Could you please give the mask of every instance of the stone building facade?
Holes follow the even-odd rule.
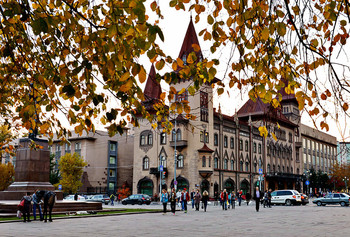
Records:
[[[78,192],[85,193],[116,193],[117,189],[125,183],[131,188],[133,177],[132,178],[133,155],[133,144],[134,140],[133,135],[128,135],[127,131],[122,136],[118,135],[113,137],[109,137],[108,133],[104,131],[95,131],[95,133],[87,133],[85,132],[80,136],[72,131],[72,136],[66,139],[70,142],[63,144],[58,140],[54,140],[53,144],[50,148],[51,154],[55,154],[56,163],[57,165],[61,157],[67,153],[78,153],[88,165],[84,167],[84,169],[82,180],[83,185]]]
[[[258,99],[254,102],[249,100],[232,116],[222,114],[220,107],[217,111],[213,107],[213,90],[210,84],[204,84],[194,96],[189,95],[187,91],[175,99],[188,101],[193,113],[198,117],[194,120],[188,120],[180,115],[174,116],[172,122],[175,126],[171,134],[162,133],[162,129],[152,129],[151,125],[147,120],[139,119],[140,127],[135,129],[133,183],[133,193],[143,193],[154,195],[159,193],[160,188],[171,189],[174,185],[174,177],[177,188],[191,190],[197,188],[202,191],[207,190],[211,196],[224,189],[231,191],[242,190],[244,194],[253,191],[254,187],[261,185],[261,189],[294,189],[302,191],[305,178],[303,174],[305,167],[301,156],[303,143],[303,139],[309,132],[302,130],[308,128],[301,124],[297,101],[294,95],[288,95],[282,87],[281,91],[282,99],[280,108],[275,109]],[[155,70],[152,66],[145,88],[145,106],[152,110],[152,102],[158,100],[162,89],[155,79]],[[185,59],[188,54],[193,51],[192,44],[199,44],[193,24],[191,19],[179,54],[179,58]],[[329,138],[328,147],[332,150],[336,147],[335,138],[321,132],[315,131],[309,136]],[[191,84],[191,80],[183,80],[172,85],[177,91],[187,87]],[[263,138],[258,130],[259,126],[266,126],[270,134],[267,138]],[[328,168],[335,162],[335,154],[331,153],[327,164]],[[203,58],[201,51],[195,53],[199,59]],[[272,133],[276,134],[277,140],[272,137]]]

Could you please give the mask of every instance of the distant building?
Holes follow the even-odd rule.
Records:
[[[337,157],[338,155],[337,161],[338,159],[339,164],[343,164],[348,165],[350,164],[350,142],[339,142],[337,148]]]
[[[213,109],[213,89],[209,83],[204,83],[195,95],[191,96],[187,91],[175,97],[174,101],[187,100],[197,118],[190,120],[181,115],[174,116],[170,121],[176,125],[170,135],[163,132],[161,127],[153,130],[148,120],[140,118],[139,123],[141,127],[135,128],[134,157],[133,184],[133,193],[158,194],[161,188],[169,189],[175,186],[179,189],[191,190],[197,188],[202,191],[207,190],[211,196],[224,189],[231,191],[243,190],[243,193],[252,192],[256,186],[262,185],[262,189],[295,189],[303,192],[303,183],[305,179],[304,170],[313,167],[327,173],[336,160],[335,150],[336,144],[336,138],[308,127],[301,124],[297,100],[294,95],[285,93],[286,81],[285,84],[280,91],[282,99],[280,108],[274,108],[268,104],[264,104],[259,98],[255,101],[249,100],[232,116],[222,114],[219,106],[219,110]],[[155,69],[152,65],[146,84],[144,92],[145,96],[144,106],[150,113],[154,113],[153,104],[159,100],[162,89],[155,78]],[[191,19],[178,57],[186,63],[186,59],[190,52],[194,52],[192,45],[199,44],[193,23]],[[183,78],[170,85],[178,91],[188,87],[192,82],[190,78]],[[301,155],[302,148],[308,149],[307,143],[311,144],[315,157],[304,162]],[[269,132],[269,137],[263,138],[258,130],[259,126],[266,126]],[[197,61],[202,61],[203,56],[201,51],[196,51]],[[259,181],[260,171],[264,177],[264,181]],[[278,140],[272,137],[273,132]],[[235,103],[234,100],[227,103]]]
[[[55,154],[56,164],[57,169],[60,157],[67,153],[78,153],[84,160],[88,164],[84,168],[82,180],[83,185],[78,192],[87,193],[116,193],[118,188],[127,183],[131,189],[132,185],[133,148],[133,135],[128,135],[127,131],[122,136],[118,135],[113,137],[109,137],[108,133],[103,131],[95,131],[97,132],[86,134],[85,131],[81,137],[73,132],[72,131],[72,136],[66,139],[71,143],[62,145],[59,140],[54,140],[54,142],[50,149],[52,154]]]

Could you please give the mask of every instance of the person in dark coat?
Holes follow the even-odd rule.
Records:
[[[248,191],[246,194],[246,200],[247,206],[248,206],[251,199],[251,195]]]
[[[199,211],[200,202],[202,197],[201,196],[200,192],[197,190],[194,196],[194,200],[196,209],[196,211]]]
[[[32,197],[30,196],[30,192],[27,192],[26,196],[23,196],[21,200],[21,201],[24,200],[24,206],[22,211],[23,213],[23,222],[28,222],[32,221],[30,219],[30,213]]]
[[[175,188],[173,188],[170,195],[169,199],[171,208],[171,213],[172,211],[173,215],[175,215],[177,196]]]
[[[257,213],[259,211],[260,203],[261,200],[263,196],[263,194],[259,189],[259,187],[256,187],[256,189],[253,195],[253,199],[255,200],[256,204],[256,209]]]
[[[205,190],[203,193],[202,198],[202,202],[205,213],[207,209],[207,205],[209,200],[209,195],[207,191]]]

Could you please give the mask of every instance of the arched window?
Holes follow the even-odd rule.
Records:
[[[175,141],[176,139],[176,133],[174,128],[172,131],[172,141]]]
[[[214,158],[214,168],[218,168],[218,158]]]
[[[247,162],[245,162],[245,171],[248,172],[249,170],[249,163]]]
[[[182,140],[182,136],[181,131],[180,129],[177,129],[176,136],[177,141],[178,141]]]
[[[160,161],[161,165],[165,168],[167,167],[167,160],[166,156],[162,155],[160,157]]]
[[[290,168],[291,172],[292,174],[293,172],[293,167]],[[299,169],[297,169],[297,174],[299,174]]]
[[[275,172],[276,171],[275,166],[274,164],[273,166],[273,172]]]
[[[209,157],[208,167],[211,167],[211,157]]]
[[[177,168],[183,168],[184,166],[184,157],[181,153],[179,156],[178,154],[177,161]]]
[[[153,134],[151,133],[149,134],[148,135],[148,145],[152,145],[153,143]]]
[[[160,144],[163,144],[161,145],[166,144],[166,132],[165,134],[164,132],[160,134]]]
[[[267,172],[270,173],[271,169],[271,167],[269,163],[267,166]]]
[[[144,157],[143,160],[143,170],[148,170],[149,168],[149,158],[148,157]]]
[[[228,159],[225,159],[224,162],[224,169],[226,169],[227,171],[228,167]]]
[[[151,130],[144,130],[146,131],[142,131],[140,135],[140,146],[152,146],[153,144],[153,134]]]
[[[262,153],[261,148],[261,144],[258,144],[258,153],[261,154]]]
[[[287,165],[287,173],[289,173],[289,167]]]
[[[279,164],[278,166],[278,168],[277,172],[281,172],[281,168]]]
[[[231,166],[230,169],[233,170],[234,170],[234,160],[231,160],[231,164],[230,162]]]
[[[202,167],[206,167],[206,158],[204,155],[202,158]]]
[[[243,161],[240,161],[240,171],[243,171]]]

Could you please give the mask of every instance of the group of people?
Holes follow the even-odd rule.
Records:
[[[167,211],[167,206],[169,201],[170,203],[171,211],[175,216],[176,206],[177,204],[185,214],[186,212],[187,214],[187,205],[190,200],[191,200],[192,205],[192,209],[196,208],[196,212],[200,210],[200,204],[202,201],[202,208],[206,212],[209,199],[209,193],[205,190],[202,195],[199,190],[194,190],[189,194],[186,188],[177,192],[176,191],[174,187],[169,194],[164,188],[162,191],[162,193],[160,197],[160,201],[162,202],[163,206],[163,211],[164,215]]]
[[[163,188],[160,199],[163,205],[163,213],[166,214],[168,202],[170,202],[171,212],[175,215],[176,204],[178,204],[182,211],[187,212],[187,204],[190,199],[193,207],[192,208],[199,212],[200,208],[200,204],[202,201],[202,208],[206,212],[209,199],[208,191],[204,191],[202,195],[199,190],[194,190],[189,194],[186,189],[177,191],[173,188],[170,194]],[[235,209],[236,201],[237,200],[240,207],[243,199],[243,191],[241,190],[236,193],[234,192],[229,192],[225,189],[219,193],[221,194],[215,193],[214,196],[214,205],[218,205],[218,200],[220,200],[220,204],[223,210],[231,209]],[[256,210],[258,213],[261,202],[265,208],[266,206],[271,208],[271,189],[264,192],[260,191],[258,186],[253,194],[253,200],[255,200],[256,206]],[[250,193],[246,193],[245,196],[246,203],[248,206],[252,197]]]
[[[113,193],[110,195],[111,205],[114,206],[114,201],[117,201],[119,204],[121,199],[120,197],[121,197],[119,193],[118,195],[118,193],[114,195]]]
[[[25,196],[23,196],[21,200],[19,206],[18,204],[18,209],[19,213],[22,213],[23,218],[23,222],[30,222],[30,211],[32,206],[34,220],[36,220],[37,214],[36,216],[36,212],[37,208],[39,210],[40,220],[41,221],[43,220],[43,216],[41,206],[40,200],[37,197],[36,192],[35,192],[31,195],[30,191],[29,193],[28,191]],[[33,202],[33,206],[32,204]]]

